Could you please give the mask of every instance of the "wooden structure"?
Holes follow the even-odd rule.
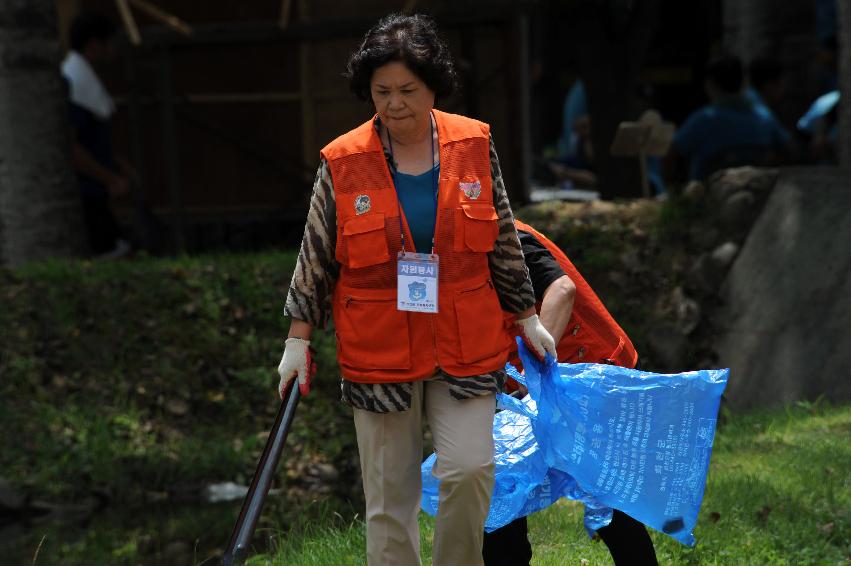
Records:
[[[190,251],[220,247],[250,248],[271,243],[297,243],[300,237],[321,146],[371,116],[372,107],[353,98],[342,75],[349,53],[356,47],[365,31],[383,15],[401,8],[398,3],[376,0],[342,3],[329,0],[255,0],[248,2],[172,0],[57,0],[63,34],[79,8],[101,11],[123,27],[119,61],[103,75],[118,104],[116,146],[126,153],[140,174],[144,200],[167,228],[167,251]],[[529,133],[528,0],[476,0],[460,4],[438,0],[430,2],[407,1],[406,9],[431,13],[436,19],[458,63],[463,85],[462,93],[438,103],[441,108],[491,122],[512,199],[525,200],[531,160]]]

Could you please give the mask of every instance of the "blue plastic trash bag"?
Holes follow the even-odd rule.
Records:
[[[489,532],[501,527],[517,518],[525,516],[547,507],[562,497],[583,501],[586,505],[586,520],[590,514],[597,529],[607,525],[611,519],[611,510],[580,490],[570,475],[548,466],[533,433],[532,420],[537,414],[534,401],[528,396],[523,401],[504,395],[499,395],[500,407],[509,409],[497,413],[494,418],[494,455],[496,480],[492,496],[490,510],[484,528]],[[422,509],[434,516],[437,512],[439,497],[439,481],[430,473],[437,457],[434,453],[422,464]]]
[[[696,523],[705,485],[720,398],[730,370],[705,370],[675,374],[657,374],[601,364],[556,364],[551,358],[545,364],[529,356],[522,343],[520,348],[529,395],[523,401],[500,395],[500,406],[507,409],[496,414],[494,421],[496,480],[486,530],[492,530],[545,507],[564,496],[584,502],[586,509],[585,525],[589,533],[608,524],[614,507],[687,545],[694,545],[693,529]],[[437,512],[439,482],[430,474],[435,458],[433,454],[422,466],[423,491],[422,508],[431,515]]]

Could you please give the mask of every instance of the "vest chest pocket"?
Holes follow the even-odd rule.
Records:
[[[455,238],[453,250],[457,252],[471,251],[476,252],[488,252],[494,250],[494,244],[498,234],[498,216],[493,206],[489,203],[479,203],[475,204],[462,204],[460,209],[456,213]]]
[[[390,258],[385,227],[385,218],[383,213],[375,213],[348,219],[343,226],[340,240],[337,247],[337,259],[351,268],[355,269],[387,262]]]

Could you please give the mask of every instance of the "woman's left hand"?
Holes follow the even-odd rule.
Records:
[[[521,326],[523,339],[542,360],[545,356],[545,353],[550,353],[555,359],[557,357],[554,339],[541,323],[537,314],[534,314],[526,318],[517,320],[517,324]]]

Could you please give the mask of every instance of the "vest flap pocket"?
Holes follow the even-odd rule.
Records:
[[[455,251],[463,251],[486,252],[492,251],[498,234],[498,216],[494,207],[488,203],[479,204],[462,204],[459,224],[456,231],[456,242]],[[463,235],[463,241],[458,237]]]
[[[503,312],[494,288],[490,280],[475,288],[457,292],[455,296],[455,307],[459,336],[462,363],[473,363],[494,356],[502,350],[507,350],[507,337],[503,322]]]
[[[462,204],[462,208],[466,217],[474,220],[491,221],[496,221],[498,218],[495,208],[491,205],[487,203],[481,204]]]
[[[345,250],[344,258],[338,258],[350,268],[360,268],[387,262],[390,259],[386,234],[384,213],[376,213],[369,215],[351,218],[345,222],[342,231],[342,238]]]
[[[342,297],[334,312],[339,348],[339,361],[343,367],[362,370],[409,370],[411,365],[408,318],[407,312],[397,310],[396,305],[395,289],[385,297]]]
[[[368,215],[360,216],[356,216],[347,220],[344,225],[343,230],[343,234],[347,236],[351,235],[360,234],[384,228],[385,224],[384,213],[374,213]]]

